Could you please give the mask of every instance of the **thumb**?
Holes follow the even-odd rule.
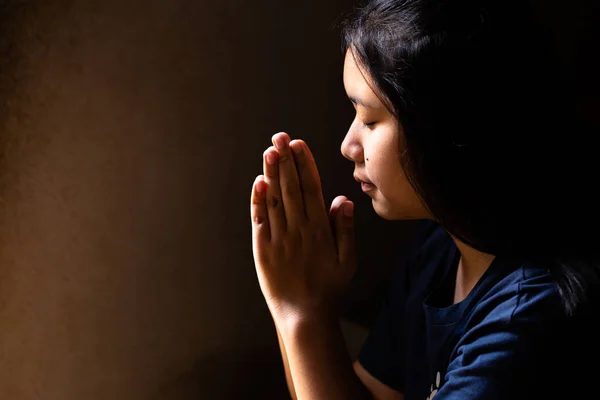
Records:
[[[345,201],[341,206],[335,217],[336,242],[338,251],[338,259],[340,263],[348,272],[353,274],[356,268],[355,238],[354,231],[354,204],[350,201]]]

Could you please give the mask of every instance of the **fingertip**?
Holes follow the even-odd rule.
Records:
[[[272,136],[272,142],[276,149],[279,151],[285,150],[285,149],[290,143],[291,139],[289,135],[284,132],[280,132]]]
[[[274,146],[271,146],[263,152],[263,159],[266,163],[267,165],[272,166],[276,164],[279,157],[279,153]]]
[[[251,216],[258,236],[261,237],[265,235],[264,230],[268,228],[268,217],[266,209],[265,196],[267,185],[262,174],[256,177],[254,184],[254,194],[252,198]]]
[[[290,141],[290,146],[294,146],[297,145],[302,146],[306,144],[304,140],[300,139],[295,139]]]
[[[262,175],[258,177],[257,178],[255,182],[255,188],[257,193],[261,195],[265,193],[267,188],[266,185],[266,181],[265,183],[264,179]]]
[[[288,141],[290,140],[290,136],[287,132],[283,131],[281,131],[277,133],[273,136],[281,136],[285,137]]]
[[[347,196],[339,195],[341,196],[337,196],[332,202],[331,207],[333,209],[337,209],[342,206],[343,203],[348,200],[346,197]]]
[[[303,151],[303,142],[300,140],[292,140],[294,141],[290,142],[290,146],[295,154],[298,155],[300,155]]]
[[[276,147],[273,145],[271,146],[270,146],[263,152],[263,156],[265,155],[270,151],[277,151]]]

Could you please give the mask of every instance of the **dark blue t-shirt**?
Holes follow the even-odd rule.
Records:
[[[588,359],[598,356],[598,338],[593,334],[589,320],[573,321],[566,317],[551,273],[544,268],[497,257],[464,300],[453,305],[453,298],[459,254],[452,238],[438,225],[427,222],[413,245],[414,251],[401,259],[384,300],[384,306],[359,356],[360,363],[370,374],[390,387],[404,394],[406,400],[423,400],[435,398],[439,400],[506,399],[600,398],[594,379],[598,378],[597,359]]]

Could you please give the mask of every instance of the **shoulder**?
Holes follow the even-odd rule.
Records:
[[[470,393],[471,398],[538,398],[545,391],[549,393],[570,392],[575,385],[585,391],[576,381],[582,377],[580,364],[575,363],[577,356],[574,344],[581,336],[576,325],[565,313],[558,290],[551,273],[545,269],[534,265],[523,265],[503,277],[484,295],[468,316],[464,332],[456,346],[447,369],[445,391],[452,398],[452,393]],[[587,343],[579,342],[577,348],[584,349]]]
[[[500,323],[511,326],[532,325],[554,322],[561,320],[565,317],[560,297],[553,275],[546,269],[535,265],[523,264],[517,268],[510,270],[488,289],[472,312],[469,325],[492,323]]]
[[[500,348],[504,340],[511,345],[503,349],[511,353],[521,345],[525,345],[531,350],[528,341],[535,340],[543,333],[552,327],[557,327],[568,322],[562,307],[560,296],[552,275],[549,271],[543,268],[531,265],[521,265],[496,282],[481,298],[468,315],[464,333],[457,344],[464,364],[472,361],[470,357],[477,357],[478,346],[487,345],[492,340],[494,346]]]

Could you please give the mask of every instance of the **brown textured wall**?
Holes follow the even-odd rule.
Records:
[[[2,227],[0,237],[0,398],[15,400],[175,399],[284,398],[286,394],[275,332],[255,278],[250,242],[249,195],[253,178],[261,172],[261,156],[272,135],[282,129],[305,139],[314,151],[321,172],[328,202],[341,192],[357,200],[360,250],[364,263],[387,269],[384,258],[372,255],[373,244],[389,238],[380,222],[352,179],[353,166],[340,155],[339,147],[351,118],[351,107],[344,95],[341,76],[343,58],[334,21],[353,2],[205,1],[17,1],[11,51],[16,63],[5,63],[4,75],[13,73],[12,85],[4,86],[2,149]],[[352,286],[349,304],[360,302],[377,275]]]

